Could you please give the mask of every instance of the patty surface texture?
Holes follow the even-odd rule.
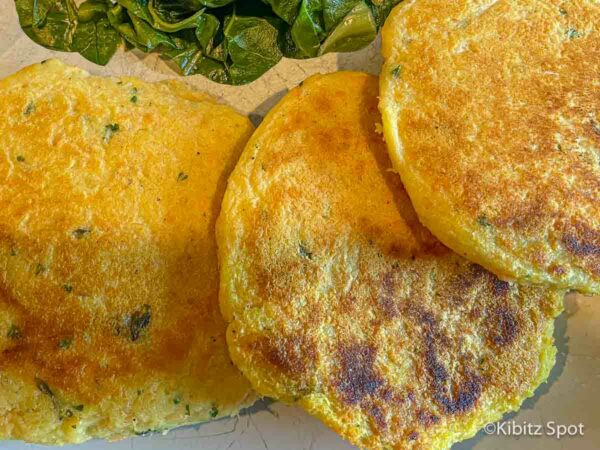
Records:
[[[220,304],[228,325],[227,338],[232,358],[260,394],[297,404],[362,449],[444,449],[475,434],[477,430],[519,406],[546,379],[554,362],[553,320],[561,310],[562,293],[536,286],[522,287],[502,280],[444,247],[419,222],[397,174],[393,172],[383,139],[377,103],[378,79],[362,73],[343,72],[312,77],[286,95],[268,115],[251,138],[229,180],[217,228],[221,274]]]
[[[226,325],[219,311],[217,254],[214,227],[228,176],[253,129],[247,118],[205,96],[174,82],[151,84],[128,78],[113,79],[93,77],[82,70],[51,60],[25,68],[0,82],[0,318],[0,439],[17,439],[48,444],[77,443],[96,437],[114,439],[234,414],[256,398],[250,386],[229,359],[225,337]]]
[[[551,285],[591,294],[600,293],[600,2],[589,0],[465,0],[453,1],[415,0],[402,2],[391,14],[383,30],[382,49],[385,60],[381,75],[380,92],[385,135],[394,167],[398,171],[422,223],[448,247],[487,268],[502,279]]]

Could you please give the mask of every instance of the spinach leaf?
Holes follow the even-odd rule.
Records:
[[[324,3],[323,12],[323,18],[325,29],[328,33],[359,3],[363,0],[332,0]]]
[[[184,75],[201,74],[216,82],[230,84],[244,84],[255,80],[276,64],[282,57],[309,58],[332,52],[348,52],[362,48],[373,40],[391,10],[400,0],[87,0],[76,8],[74,0],[14,0],[21,27],[32,40],[48,48],[65,51],[76,51],[89,60],[102,65],[106,64],[122,43],[145,52],[156,51],[177,65]]]
[[[303,0],[297,17],[291,29],[291,36],[299,51],[299,56],[310,57],[314,57],[318,54],[320,43],[326,35],[322,25],[321,4],[320,0]]]
[[[101,19],[105,17],[108,10],[108,5],[102,0],[87,0],[79,6],[78,13],[78,17],[79,23],[84,23],[92,21],[96,21]]]
[[[292,25],[297,16],[301,0],[265,0],[266,3],[270,5],[274,13],[281,18],[287,23]]]
[[[343,19],[330,34],[320,47],[319,54],[323,54],[331,52],[350,52],[358,50],[366,46],[375,39],[377,32],[377,26],[371,10],[365,2],[360,1]]]
[[[72,51],[71,45],[77,24],[77,10],[72,0],[17,0],[15,1],[20,24],[25,33],[35,42],[48,48],[61,51]]]
[[[73,49],[78,52],[88,60],[100,65],[106,65],[114,54],[122,42],[121,36],[116,29],[111,26],[106,16],[106,12],[99,14],[98,10],[92,9],[93,4],[89,9],[84,9],[85,12],[84,19],[92,18],[92,20],[87,20],[78,24],[73,41]],[[93,2],[89,0],[80,6],[80,14],[85,5]],[[88,11],[94,11],[89,14]]]
[[[278,32],[277,28],[267,19],[254,17],[239,17],[235,13],[227,19],[224,31],[228,52],[232,62],[229,71],[233,84],[245,84],[257,79],[281,59],[282,55],[277,42]]]

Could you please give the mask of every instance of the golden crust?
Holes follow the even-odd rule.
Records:
[[[597,27],[600,22],[600,7],[596,1],[524,0],[476,0],[445,2],[421,0],[404,2],[393,11],[383,29],[383,52],[385,63],[382,70],[380,107],[390,154],[422,222],[446,245],[504,278],[541,283],[593,293],[600,293],[600,116],[598,90],[600,79],[600,40]]]
[[[229,324],[227,335],[231,357],[259,393],[300,405],[353,443],[363,448],[404,448],[441,449],[475,434],[481,426],[516,408],[547,378],[556,353],[552,343],[553,318],[561,311],[561,293],[538,287],[520,287],[503,281],[446,249],[419,223],[397,175],[393,173],[382,138],[378,133],[377,78],[358,73],[343,72],[310,78],[288,94],[265,119],[247,145],[229,181],[217,227],[221,276],[220,299],[222,311]]]
[[[213,229],[227,177],[253,129],[247,118],[181,86],[148,84],[136,79],[108,79],[89,76],[86,72],[53,60],[27,68],[0,82],[0,382],[0,439],[18,439],[49,444],[81,442],[94,437],[114,439],[149,430],[164,429],[232,414],[255,399],[250,386],[229,359],[225,338],[225,323],[219,313],[216,245]]]

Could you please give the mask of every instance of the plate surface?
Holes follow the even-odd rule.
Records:
[[[455,450],[533,449],[554,450],[565,448],[572,450],[596,450],[600,445],[600,312],[600,297],[593,298],[570,294],[566,300],[566,312],[557,320],[555,336],[558,349],[557,363],[547,383],[539,388],[534,398],[527,400],[519,413],[506,416],[500,423],[489,427],[489,436],[482,430],[475,438],[454,446]],[[62,447],[66,450],[227,450],[347,450],[353,448],[319,422],[299,409],[264,400],[238,417],[176,430],[168,434],[137,437],[114,443],[94,441],[78,446]],[[379,40],[368,48],[353,54],[330,55],[306,61],[284,60],[263,77],[250,85],[235,87],[218,85],[200,76],[189,77],[184,80],[195,87],[209,92],[243,113],[250,114],[255,124],[280,99],[287,90],[312,74],[343,70],[360,70],[377,74],[380,66]],[[0,7],[0,79],[27,65],[55,56],[68,63],[80,66],[96,75],[112,76],[129,75],[152,81],[177,77],[176,73],[170,65],[155,56],[136,52],[120,53],[105,67],[96,66],[77,55],[49,51],[30,41],[20,30],[12,1],[3,1]],[[12,442],[0,442],[0,450],[40,450],[48,447]],[[577,431],[576,435],[557,438],[558,425],[572,426],[571,431]],[[519,430],[524,424],[539,435],[525,436]],[[583,436],[580,432],[579,423],[583,425]]]

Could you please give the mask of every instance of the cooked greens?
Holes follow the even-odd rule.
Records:
[[[219,83],[238,85],[254,81],[276,64],[282,57],[295,58],[309,58],[332,52],[350,52],[364,47],[372,41],[392,8],[402,0],[87,0],[77,7],[74,0],[15,0],[20,24],[25,33],[35,42],[53,50],[77,52],[94,63],[105,65],[121,45],[147,52],[156,51],[177,65],[184,75],[200,74]]]

